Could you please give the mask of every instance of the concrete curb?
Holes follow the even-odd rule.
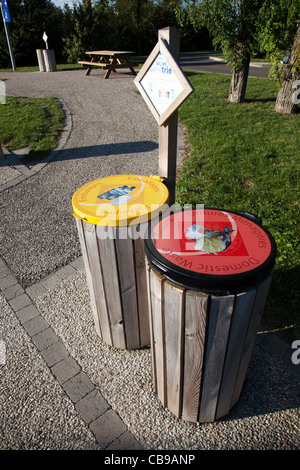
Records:
[[[3,259],[0,258],[0,289],[24,329],[24,333],[29,335],[34,345],[45,361],[51,372],[75,407],[77,411],[94,435],[101,449],[112,450],[143,450],[142,446],[135,438],[121,419],[117,412],[113,410],[101,393],[94,385],[78,363],[69,353],[60,339],[33,303],[33,299],[50,289],[55,285],[83,268],[82,258],[78,258],[67,266],[61,268],[54,274],[48,276],[38,283],[24,290]]]
[[[72,127],[72,119],[71,114],[65,102],[61,98],[57,98],[61,104],[65,114],[65,125],[62,131],[60,139],[58,144],[52,152],[45,159],[31,167],[30,169],[26,166],[21,163],[17,156],[15,156],[15,164],[13,160],[11,163],[17,165],[17,169],[20,175],[0,185],[0,192],[1,192],[18,184],[34,175],[42,169],[51,161],[57,156],[59,152],[63,149],[67,142],[71,133]]]

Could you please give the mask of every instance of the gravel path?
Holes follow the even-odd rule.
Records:
[[[51,73],[2,73],[0,78],[7,78],[6,85],[7,94],[34,96],[56,96],[63,99],[72,117],[72,132],[64,149],[58,154],[56,159],[39,172],[15,187],[1,193],[0,211],[2,240],[0,254],[4,258],[23,285],[30,285],[59,267],[64,265],[77,257],[80,252],[79,242],[73,217],[71,200],[75,191],[88,181],[112,174],[142,174],[149,175],[157,172],[158,160],[158,127],[150,111],[136,91],[132,76],[122,74],[114,75],[108,80],[103,80],[103,73],[96,70],[87,78],[82,70]]]
[[[102,72],[95,71],[87,78],[82,70],[49,74],[33,73],[0,74],[0,78],[6,78],[7,94],[34,96],[56,96],[62,99],[72,116],[72,132],[63,150],[41,170],[19,184],[1,192],[0,209],[1,224],[0,231],[0,409],[0,449],[153,449],[157,450],[270,449],[300,449],[299,410],[299,366],[292,366],[290,347],[273,334],[259,333],[240,400],[227,416],[215,423],[193,424],[178,420],[162,407],[153,391],[150,350],[120,351],[106,346],[95,334],[84,268],[78,268],[80,251],[77,233],[72,214],[71,197],[80,186],[93,179],[112,174],[133,173],[149,175],[157,172],[158,148],[158,133],[157,124],[142,99],[136,92],[131,75],[116,74],[104,82]],[[64,350],[64,356],[54,362],[50,351],[57,353]],[[3,345],[7,351],[3,362]]]

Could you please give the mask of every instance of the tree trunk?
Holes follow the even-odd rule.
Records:
[[[296,98],[295,88],[295,84],[296,80],[300,80],[300,25],[299,25],[293,46],[290,59],[286,68],[285,75],[277,96],[275,107],[275,109],[278,113],[285,114],[292,114],[296,113],[298,106],[298,101]]]
[[[241,66],[237,67],[234,66],[232,74],[228,100],[235,103],[241,103],[244,101],[246,90],[248,75],[249,71],[250,57],[245,57]]]

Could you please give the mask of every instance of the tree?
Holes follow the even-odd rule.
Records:
[[[261,12],[260,20],[262,24],[260,38],[261,48],[266,52],[268,57],[272,64],[270,75],[277,80],[279,87],[275,108],[276,111],[283,114],[291,114],[295,113],[298,107],[293,97],[295,92],[293,88],[296,81],[300,79],[300,4],[299,0],[266,0],[263,8]],[[283,64],[282,58],[286,54],[289,58],[287,65]]]
[[[68,20],[68,27],[64,36],[64,41],[65,45],[64,52],[69,63],[72,63],[85,58],[85,51],[89,50],[106,49],[114,48],[111,37],[115,27],[112,8],[108,0],[100,0],[92,3],[91,0],[84,0],[83,3],[74,4],[72,11],[68,6],[64,11],[65,16]]]
[[[275,110],[280,113],[285,114],[293,114],[297,112],[298,106],[298,101],[295,97],[295,90],[293,89],[297,87],[297,79],[300,83],[300,24],[298,28],[293,46],[290,58],[288,63],[286,69],[277,97],[275,106]]]
[[[140,55],[149,49],[149,44],[151,44],[150,49],[151,51],[152,41],[155,35],[153,21],[155,6],[152,0],[114,0],[117,23],[118,39],[125,49],[131,49]]]
[[[264,0],[187,0],[183,9],[180,5],[181,2],[177,2],[177,16],[181,22],[188,21],[192,23],[196,29],[205,26],[213,38],[213,44],[215,48],[221,48],[226,58],[231,62],[233,69],[231,83],[229,93],[229,101],[239,103],[244,101],[249,69],[250,57],[256,45],[256,39],[258,27],[258,19]]]
[[[49,47],[54,49],[58,56],[62,49],[62,11],[58,8],[49,0],[10,0],[13,21],[10,26],[10,34],[17,66],[37,64],[36,49],[41,48],[45,48],[45,44],[42,38],[44,30],[46,31],[49,39]],[[4,31],[0,30],[0,65],[3,67],[9,67],[10,61]]]

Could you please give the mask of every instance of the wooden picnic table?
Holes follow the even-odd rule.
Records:
[[[134,53],[131,51],[121,51],[103,50],[98,51],[90,51],[84,52],[89,56],[89,60],[81,61],[77,62],[83,65],[87,66],[86,75],[89,75],[93,67],[100,67],[107,71],[103,79],[108,79],[110,75],[111,71],[116,72],[116,69],[126,68],[130,69],[130,70],[133,75],[137,75],[133,67],[138,65],[138,63],[130,61],[130,56]]]

